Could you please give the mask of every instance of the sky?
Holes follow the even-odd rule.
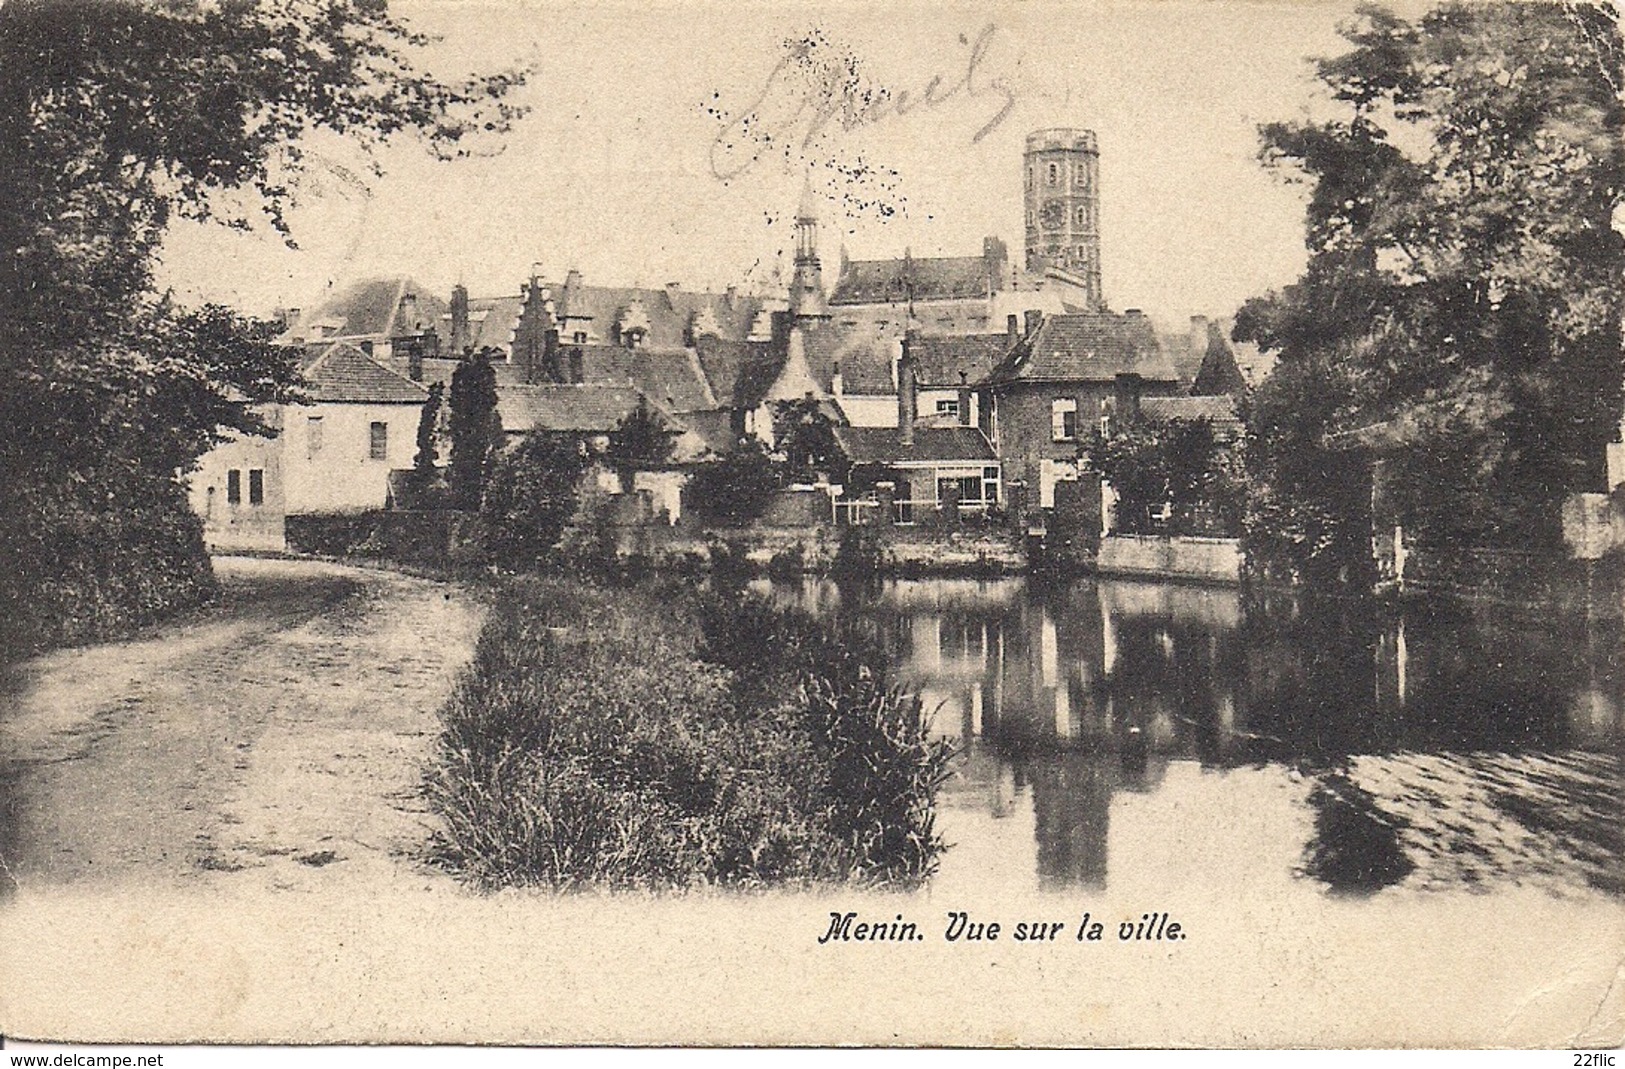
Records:
[[[177,225],[166,244],[160,277],[187,301],[217,300],[262,315],[277,306],[312,307],[331,289],[373,275],[408,275],[443,297],[461,280],[476,297],[516,293],[535,265],[550,280],[578,268],[588,283],[703,288],[770,285],[776,264],[787,272],[792,220],[805,182],[819,210],[826,281],[832,283],[842,247],[854,258],[978,254],[984,235],[1000,236],[1021,256],[1023,139],[1036,128],[1091,128],[1100,141],[1102,265],[1107,302],[1174,323],[1191,314],[1228,315],[1247,298],[1291,281],[1303,266],[1303,187],[1259,165],[1257,125],[1307,115],[1317,96],[1309,57],[1337,53],[1353,2],[1165,2],[952,4],[762,3],[645,3],[495,0],[395,0],[392,7],[416,28],[440,36],[418,61],[448,80],[476,70],[528,65],[535,71],[517,99],[532,109],[507,137],[475,158],[442,163],[412,140],[390,144],[378,157],[384,176],[368,177],[355,149],[332,137],[311,142],[317,160],[290,218],[299,250],[289,250],[267,226],[250,236],[194,224]],[[887,102],[838,114],[818,128],[800,104],[827,69],[849,76],[854,99]]]

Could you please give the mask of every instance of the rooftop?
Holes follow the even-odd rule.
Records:
[[[1162,349],[1150,320],[1142,315],[1100,312],[1047,316],[1038,330],[1017,344],[988,378],[990,382],[1108,382],[1123,374],[1135,374],[1148,381],[1176,383],[1180,378]]]
[[[998,459],[987,439],[978,428],[966,426],[935,427],[918,426],[914,429],[912,446],[903,444],[899,429],[894,427],[862,427],[841,426],[834,428],[836,439],[853,463],[886,464],[927,463],[994,463]]]
[[[347,342],[339,342],[329,346],[303,368],[306,396],[316,402],[339,403],[384,403],[423,404],[428,391],[421,385],[390,370],[369,357],[356,346]]]

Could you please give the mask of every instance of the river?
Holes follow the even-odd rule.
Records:
[[[1316,606],[1291,597],[1250,603],[1236,590],[1115,580],[1084,580],[1044,587],[1012,580],[898,580],[856,595],[825,582],[772,586],[774,596],[821,613],[859,613],[877,620],[895,653],[898,681],[922,692],[936,731],[957,745],[956,773],[942,793],[937,827],[950,844],[932,886],[1000,894],[1196,885],[1240,894],[1306,881],[1336,895],[1365,896],[1390,887],[1491,892],[1516,887],[1618,898],[1625,890],[1625,824],[1620,757],[1625,693],[1619,624],[1474,605],[1419,602],[1396,611],[1344,602]]]

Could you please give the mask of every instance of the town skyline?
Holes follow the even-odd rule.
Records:
[[[1302,112],[1312,99],[1309,56],[1334,52],[1351,4],[1268,5],[1218,12],[1186,4],[1024,8],[996,18],[962,7],[934,13],[920,5],[882,16],[806,5],[758,19],[730,20],[710,10],[605,13],[582,9],[558,28],[524,6],[428,2],[403,7],[415,28],[441,36],[422,63],[452,74],[528,63],[535,71],[517,100],[532,107],[497,154],[441,163],[406,141],[381,151],[382,176],[363,183],[364,159],[337,139],[311,142],[312,167],[290,220],[299,251],[285,249],[267,225],[248,235],[189,224],[176,227],[165,249],[163,280],[186,302],[223,302],[257,314],[315,304],[332,291],[366,276],[409,276],[442,298],[461,280],[475,296],[514,293],[536,264],[551,279],[577,268],[593,283],[719,290],[731,285],[766,291],[789,276],[792,223],[802,186],[810,174],[820,214],[826,285],[833,285],[843,249],[854,259],[977,254],[986,235],[1022,247],[1021,145],[1028,132],[1047,127],[1089,128],[1100,138],[1103,289],[1111,308],[1138,307],[1162,321],[1230,313],[1246,298],[1292,281],[1304,263],[1301,192],[1257,162],[1257,124]],[[863,100],[816,98],[830,64],[849,71]],[[719,151],[748,115],[785,136]],[[611,24],[640,45],[648,63],[627,64],[598,31]]]

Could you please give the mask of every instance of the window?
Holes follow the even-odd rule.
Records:
[[[388,460],[388,423],[375,421],[370,424],[369,447],[369,458],[373,460]]]
[[[262,505],[264,501],[264,473],[262,469],[249,469],[248,474],[248,496],[250,505]]]
[[[587,333],[584,331],[575,331],[572,336],[573,343],[578,344],[585,344],[588,339]]]
[[[957,416],[959,413],[959,406],[957,398],[951,399],[940,399],[936,401],[936,412],[940,415],[950,415]]]
[[[227,504],[241,504],[241,470],[233,469],[227,472]]]
[[[1075,210],[1075,227],[1082,228],[1087,226],[1087,210],[1086,206],[1078,206]]]
[[[1000,469],[995,466],[984,467],[982,475],[983,487],[983,500],[990,504],[996,504],[998,500],[998,490]]]
[[[1059,181],[1059,164],[1052,162],[1047,165],[1047,173],[1046,177],[1047,185],[1052,186],[1058,185]]]
[[[313,457],[320,452],[323,446],[323,417],[319,415],[307,416],[307,457]]]
[[[1074,172],[1074,183],[1077,188],[1085,190],[1088,186],[1088,178],[1087,163],[1080,162],[1075,165]]]
[[[1031,189],[1034,187],[1034,169],[1031,167],[1027,168],[1026,181],[1026,188]]]
[[[1077,401],[1072,398],[1060,398],[1052,401],[1052,438],[1056,441],[1070,441],[1076,439],[1077,427]]]

